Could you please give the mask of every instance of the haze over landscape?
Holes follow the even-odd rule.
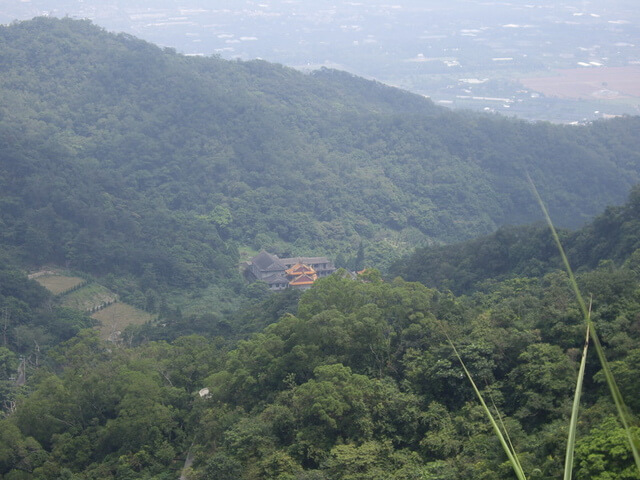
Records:
[[[323,66],[341,69],[428,96],[442,105],[515,115],[528,119],[576,122],[601,118],[616,114],[638,114],[640,102],[640,12],[634,0],[600,0],[483,2],[471,0],[371,2],[277,0],[269,1],[173,1],[25,0],[0,4],[0,24],[41,15],[66,16],[89,19],[111,31],[128,33],[189,55],[219,55],[224,58],[263,59],[307,70]]]
[[[421,2],[373,3],[287,2],[59,1],[0,2],[0,141],[0,480],[559,480],[640,480],[640,118],[637,113],[637,13],[633,2]],[[557,243],[562,244],[576,275],[567,267]],[[558,229],[552,236],[542,203]]]

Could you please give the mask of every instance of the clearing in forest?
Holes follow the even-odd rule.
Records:
[[[115,303],[91,315],[93,318],[98,320],[102,324],[99,328],[100,334],[103,339],[110,340],[116,339],[120,333],[129,325],[141,325],[153,319],[152,315],[146,312],[124,303]]]
[[[91,283],[64,296],[62,303],[63,306],[76,309],[82,311],[89,312],[117,301],[117,295],[105,287],[95,283]]]
[[[151,314],[127,304],[118,302],[116,294],[107,288],[96,283],[81,285],[87,281],[80,277],[62,275],[52,270],[44,270],[28,276],[46,288],[53,294],[60,297],[62,306],[68,307],[85,312],[90,312],[92,317],[100,322],[99,330],[102,339],[117,339],[120,332],[130,325],[141,325],[155,318]]]
[[[86,281],[80,277],[60,275],[54,272],[47,272],[41,275],[35,274],[29,276],[47,289],[54,295],[60,295],[72,289]]]

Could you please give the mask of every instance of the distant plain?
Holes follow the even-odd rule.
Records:
[[[592,98],[615,99],[632,97],[636,99],[640,98],[640,66],[621,67],[578,68],[558,70],[554,76],[527,77],[520,80],[526,87],[552,97],[556,97],[577,99]]]
[[[114,0],[24,0],[0,6],[0,23],[29,19],[37,15],[91,19],[96,24],[111,31],[124,32],[187,55],[200,56],[218,55],[224,58],[248,60],[258,58],[307,71],[323,67],[339,69],[427,96],[439,105],[500,113],[532,120],[546,120],[559,123],[585,122],[614,115],[640,113],[637,66],[640,61],[640,12],[634,0],[593,0],[486,2],[451,0],[376,2],[314,2],[279,0],[229,2],[225,1],[167,0],[153,2]]]

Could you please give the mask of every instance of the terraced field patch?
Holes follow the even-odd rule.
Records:
[[[155,318],[151,314],[127,304],[118,302],[116,294],[104,286],[94,283],[82,284],[87,282],[84,278],[60,274],[52,270],[44,270],[33,274],[29,276],[46,288],[53,294],[59,296],[63,306],[86,312],[90,312],[92,317],[100,322],[99,331],[103,339],[116,339],[125,328],[130,325],[141,325]]]
[[[62,306],[73,308],[82,311],[91,311],[114,302],[117,300],[117,295],[105,287],[95,283],[93,283],[67,294],[62,301]]]
[[[47,289],[54,295],[59,295],[72,289],[86,281],[80,277],[60,275],[52,272],[41,275],[35,275],[30,278],[32,278]]]
[[[152,315],[146,312],[124,303],[115,303],[91,315],[95,319],[99,320],[101,324],[99,328],[102,339],[116,339],[120,332],[130,325],[141,325],[153,319]]]

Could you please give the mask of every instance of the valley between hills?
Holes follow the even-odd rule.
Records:
[[[583,386],[572,466],[576,479],[640,478],[628,438],[637,440],[640,384],[640,117],[627,116],[575,126],[525,121],[491,114],[446,110],[423,97],[326,67],[306,74],[266,61],[230,61],[215,57],[188,57],[125,34],[113,34],[88,21],[39,17],[0,28],[0,479],[379,480],[517,478],[460,362],[501,419],[528,479],[561,479],[576,383]],[[284,258],[328,258],[338,269],[304,290],[284,288],[274,294],[264,282],[248,282],[238,266],[263,251]],[[557,248],[526,177],[530,177],[541,194],[576,273],[576,285],[590,306],[586,319]],[[587,323],[599,336],[608,364],[590,351],[581,364]],[[625,414],[619,415],[609,393],[609,371],[617,379]]]

